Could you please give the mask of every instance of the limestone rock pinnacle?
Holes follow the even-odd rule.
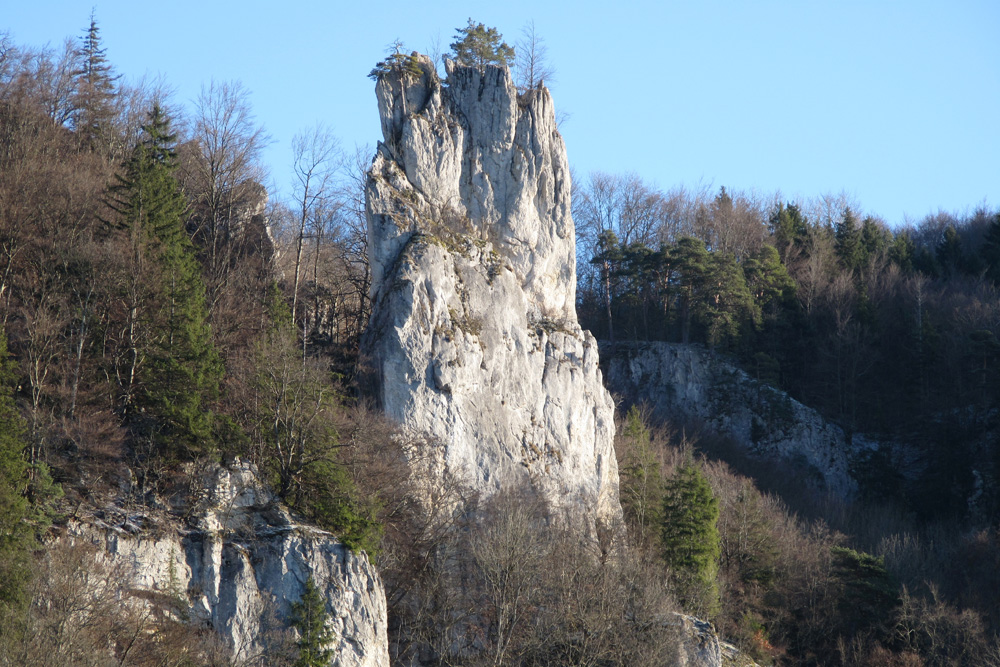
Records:
[[[429,455],[444,469],[486,496],[504,488],[528,486],[559,510],[590,523],[619,521],[618,474],[613,447],[613,403],[602,382],[595,339],[579,327],[575,311],[575,234],[571,215],[570,176],[564,143],[556,127],[552,98],[544,88],[519,95],[506,68],[449,66],[448,80],[440,82],[429,59],[418,55],[422,74],[391,74],[380,77],[376,89],[384,136],[369,172],[366,191],[373,312],[365,346],[372,358],[383,408],[410,433],[426,440]]]

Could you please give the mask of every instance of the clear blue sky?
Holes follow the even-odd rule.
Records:
[[[738,190],[778,191],[790,200],[843,191],[856,198],[866,213],[879,214],[893,225],[940,210],[962,213],[982,204],[1000,207],[1000,3],[995,0],[885,1],[778,1],[620,2],[559,2],[508,0],[479,5],[467,2],[360,1],[218,2],[211,0],[147,3],[134,1],[4,0],[0,23],[19,44],[38,46],[80,36],[94,6],[109,59],[125,77],[162,74],[175,88],[177,102],[188,103],[209,80],[239,80],[252,91],[255,112],[275,141],[266,155],[276,185],[288,188],[291,136],[321,120],[329,124],[346,146],[373,144],[381,137],[372,83],[366,76],[391,41],[401,38],[410,49],[447,51],[455,31],[470,18],[497,27],[512,44],[530,19],[545,42],[557,77],[550,84],[558,110],[571,114],[562,127],[572,165],[577,173],[632,171],[661,188],[706,183]]]

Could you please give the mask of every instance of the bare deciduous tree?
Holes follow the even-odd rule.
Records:
[[[536,31],[534,21],[529,21],[522,30],[522,38],[516,43],[514,68],[515,70],[516,84],[519,90],[526,91],[542,87],[546,81],[551,83],[554,79],[554,69],[549,62],[547,56],[547,48],[542,38]]]
[[[157,103],[170,119],[182,119],[181,110],[169,101],[174,91],[162,76],[151,78],[144,76],[134,81],[119,81],[116,94],[112,101],[114,108],[112,132],[115,142],[111,147],[109,158],[114,164],[122,163],[138,143],[142,132],[142,126],[147,122],[150,109]],[[174,123],[174,131],[181,129]]]
[[[195,243],[199,246],[206,269],[206,284],[210,312],[214,317],[217,305],[230,281],[240,233],[260,201],[265,173],[261,161],[261,154],[269,139],[261,125],[257,124],[251,107],[249,91],[237,82],[214,82],[203,88],[197,99],[192,139],[194,151],[183,164],[185,191],[194,201]]]
[[[546,555],[548,544],[538,538],[543,526],[544,507],[538,503],[531,503],[508,490],[495,495],[484,510],[488,514],[471,535],[470,553],[483,583],[484,601],[483,611],[489,630],[488,635],[491,639],[492,664],[496,667],[507,663],[509,650],[515,637],[534,603],[533,598],[538,590],[540,566]]]
[[[292,298],[292,320],[298,323],[299,292],[302,268],[302,255],[308,227],[310,228],[318,250],[326,230],[331,213],[340,207],[336,199],[335,176],[344,161],[339,141],[327,126],[317,125],[309,130],[296,134],[292,141],[294,179],[294,196],[298,206]]]
[[[696,219],[695,235],[705,241],[712,251],[733,254],[739,262],[760,248],[764,241],[765,233],[763,207],[756,196],[742,193],[731,194],[723,187],[715,198],[709,203],[700,207]]]
[[[31,109],[45,115],[57,126],[67,125],[75,111],[74,58],[75,43],[68,39],[61,50],[20,48],[9,44],[4,53],[3,78],[0,82],[0,97],[25,109]]]

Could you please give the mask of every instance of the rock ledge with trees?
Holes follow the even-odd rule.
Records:
[[[261,481],[254,466],[238,461],[229,466],[212,466],[201,472],[191,469],[188,487],[173,497],[170,508],[133,510],[113,504],[69,522],[53,549],[57,555],[61,545],[81,554],[93,554],[94,562],[87,567],[93,580],[106,577],[111,589],[122,588],[131,591],[128,602],[136,619],[167,612],[191,627],[213,628],[239,664],[260,661],[276,664],[303,632],[293,633],[296,601],[305,600],[308,587],[313,586],[323,607],[314,611],[328,631],[325,646],[337,656],[337,665],[360,667],[385,667],[389,664],[385,591],[380,578],[364,553],[353,554],[330,533],[297,521]]]

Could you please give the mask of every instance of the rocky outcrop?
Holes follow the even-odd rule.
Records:
[[[287,626],[291,604],[300,599],[306,580],[311,577],[326,600],[335,658],[330,664],[345,667],[388,667],[386,598],[379,576],[364,554],[353,554],[328,533],[296,522],[259,481],[252,466],[238,464],[228,467],[216,467],[194,478],[199,480],[170,512],[131,513],[115,506],[108,507],[83,520],[71,522],[63,539],[97,545],[99,557],[121,573],[136,600],[171,600],[192,624],[214,628],[229,645],[237,661],[248,661],[266,652],[268,642]]]
[[[449,474],[486,496],[504,488],[532,488],[555,507],[594,523],[619,521],[617,466],[612,446],[614,405],[602,384],[596,342],[578,324],[575,311],[575,235],[571,215],[569,168],[547,89],[519,95],[506,68],[488,66],[483,69],[449,66],[447,83],[439,81],[428,59],[417,57],[422,75],[390,74],[381,77],[376,89],[384,136],[368,176],[366,195],[372,286],[372,320],[365,344],[373,363],[379,397],[386,413],[424,443],[416,454],[442,474]]]
[[[606,355],[608,387],[629,402],[647,402],[659,418],[677,421],[696,421],[716,432],[733,438],[751,454],[763,459],[780,460],[806,469],[815,487],[849,499],[858,489],[851,473],[852,462],[878,448],[877,444],[858,435],[848,437],[841,428],[824,420],[818,413],[771,386],[755,380],[726,360],[697,346],[665,343],[640,343],[633,345],[619,345]]]
[[[720,639],[713,625],[710,623],[688,615],[678,613],[667,623],[676,629],[679,641],[677,660],[678,667],[757,667],[757,663],[741,652],[734,646]]]

